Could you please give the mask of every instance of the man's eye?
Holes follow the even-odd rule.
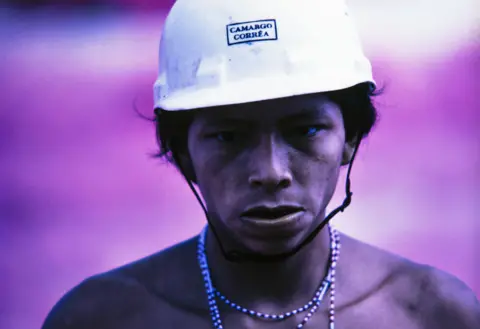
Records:
[[[325,129],[325,126],[323,125],[314,125],[312,126],[305,126],[299,127],[294,129],[293,133],[297,136],[308,137],[313,137],[317,135],[321,130]]]
[[[222,132],[218,132],[207,135],[208,138],[211,138],[216,140],[220,142],[231,142],[235,140],[235,133],[230,131],[224,131]]]
[[[305,135],[309,137],[313,137],[314,136],[319,132],[320,128],[318,127],[312,126],[314,127],[309,127],[305,128]]]

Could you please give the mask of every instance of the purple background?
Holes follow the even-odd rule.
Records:
[[[46,314],[61,295],[85,277],[132,261],[196,234],[204,224],[203,214],[194,197],[173,168],[149,157],[156,149],[153,124],[138,118],[133,108],[133,103],[146,115],[151,115],[153,82],[156,76],[158,42],[165,10],[173,1],[138,1],[131,1],[88,1],[70,1],[78,5],[72,8],[59,1],[35,1],[37,5],[27,7],[28,1],[15,1],[17,9],[0,9],[1,52],[0,59],[0,245],[3,251],[0,266],[0,328],[38,329]],[[430,264],[457,275],[480,295],[479,225],[477,205],[479,201],[480,104],[478,97],[480,71],[478,29],[471,0],[456,2],[455,11],[446,5],[438,6],[434,15],[426,0],[419,1],[416,13],[387,1],[379,8],[370,0],[361,0],[355,7],[365,48],[373,63],[377,80],[387,86],[385,94],[377,101],[382,116],[378,126],[363,146],[353,170],[353,204],[333,221],[346,233],[419,262]],[[343,179],[341,183],[332,208],[342,201]],[[102,7],[83,7],[96,3]]]

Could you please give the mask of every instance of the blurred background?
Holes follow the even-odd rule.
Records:
[[[156,149],[153,124],[135,114],[135,106],[146,116],[152,113],[152,86],[157,72],[157,50],[163,20],[174,0],[2,0],[0,6],[0,244],[0,329],[38,329],[51,307],[65,292],[86,277],[143,257],[198,233],[206,221],[194,197],[175,170],[150,156]],[[344,232],[419,262],[432,265],[454,274],[464,281],[480,296],[480,226],[478,214],[480,175],[480,103],[479,98],[480,56],[480,8],[477,0],[350,0],[351,6],[368,55],[373,62],[377,81],[386,87],[385,94],[376,101],[382,115],[379,124],[362,148],[352,173],[354,197],[352,205],[334,221]],[[343,198],[343,180],[330,208],[336,206]]]

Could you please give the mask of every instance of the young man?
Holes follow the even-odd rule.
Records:
[[[44,323],[43,329],[73,328],[78,329],[227,328],[247,328],[466,329],[480,328],[480,307],[473,293],[459,280],[434,268],[414,263],[339,233],[327,222],[339,211],[343,211],[351,200],[348,177],[345,203],[327,216],[325,209],[333,194],[341,168],[348,165],[348,174],[360,143],[375,123],[376,111],[372,103],[375,86],[369,61],[364,55],[347,11],[341,0],[178,0],[166,20],[160,50],[160,74],[155,86],[155,101],[157,133],[162,155],[176,165],[194,191],[197,184],[203,198],[196,194],[206,213],[209,224],[199,236],[126,266],[89,278],[71,291],[55,306]]]

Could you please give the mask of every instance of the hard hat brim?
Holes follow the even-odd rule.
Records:
[[[320,77],[315,76],[311,76],[307,78],[302,76],[298,77],[288,76],[244,80],[226,84],[219,86],[214,86],[198,89],[194,87],[186,88],[178,90],[174,93],[161,98],[154,104],[155,108],[159,108],[168,111],[178,111],[237,104],[242,104],[274,99],[333,91],[348,88],[364,82],[370,83],[374,90],[376,87],[376,83],[371,75],[363,76],[352,74],[343,74],[336,68],[329,77],[324,74]],[[161,88],[161,86],[156,84],[154,88]]]

